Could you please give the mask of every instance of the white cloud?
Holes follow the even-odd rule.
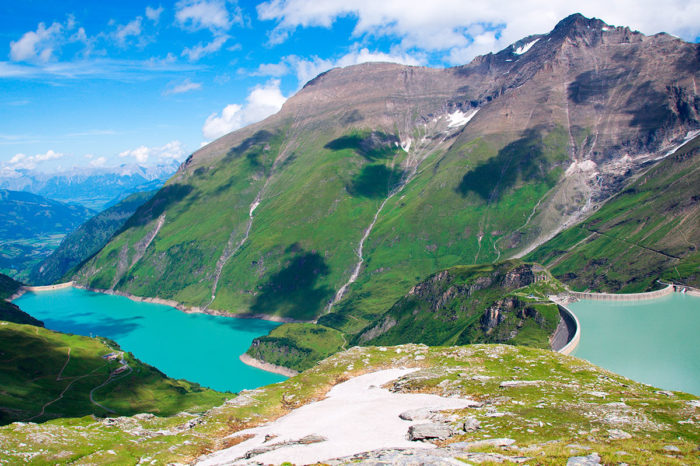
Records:
[[[151,21],[157,24],[159,21],[160,17],[164,10],[165,9],[161,6],[157,7],[159,8],[155,8],[148,6],[147,5],[145,12],[146,17]]]
[[[373,52],[366,48],[357,48],[336,59],[323,59],[313,56],[308,58],[304,58],[292,55],[284,57],[280,63],[262,64],[255,70],[247,73],[252,76],[263,76],[280,77],[293,72],[296,76],[300,87],[308,81],[319,74],[332,68],[349,66],[369,62],[387,62],[411,65],[424,65],[426,61],[424,54],[420,53],[411,54],[404,52],[389,53]]]
[[[95,158],[92,158],[89,164],[93,167],[102,167],[106,165],[107,159],[104,157],[99,157]]]
[[[250,75],[255,76],[265,76],[280,77],[285,75],[290,72],[289,66],[285,63],[272,63],[268,64],[260,64],[256,70],[249,73]]]
[[[14,61],[34,61],[47,62],[51,57],[55,48],[62,35],[64,27],[59,23],[54,22],[47,28],[44,23],[39,23],[36,31],[31,31],[27,32],[17,41],[11,41],[10,46],[10,58]]]
[[[155,158],[161,160],[173,159],[178,160],[182,159],[186,152],[183,145],[180,141],[174,140],[160,147],[148,147],[143,145],[134,149],[121,152],[119,156],[123,158],[127,157],[131,157],[140,163],[144,163],[151,159]]]
[[[184,73],[201,69],[200,65],[176,63],[175,56],[169,55],[163,58],[152,58],[148,60],[130,60],[105,58],[83,59],[64,62],[34,63],[26,63],[0,62],[0,78],[11,77],[19,77],[29,79],[42,79],[48,77],[55,79],[79,79],[85,77],[98,77],[104,79],[122,80],[128,77],[137,77],[152,76],[162,74]]]
[[[399,63],[409,65],[420,65],[424,63],[425,59],[421,56],[417,57],[406,53],[393,53],[371,52],[366,48],[362,48],[351,52],[337,59],[322,59],[317,57],[305,58],[294,56],[285,57],[285,59],[294,70],[300,87],[304,84],[321,73],[335,67],[343,67],[368,62],[386,62]]]
[[[197,61],[202,57],[216,52],[220,50],[229,37],[230,36],[224,35],[216,37],[211,43],[204,45],[201,42],[197,45],[190,48],[185,48],[182,53],[182,56],[187,56],[190,61]]]
[[[15,169],[32,169],[36,168],[38,162],[46,162],[64,157],[64,153],[59,153],[49,149],[46,153],[41,154],[37,154],[33,156],[28,156],[22,153],[18,153],[11,158],[5,165],[6,168]]]
[[[233,23],[242,23],[242,18],[238,9],[232,17],[226,7],[226,3],[221,0],[181,0],[176,5],[176,11],[175,15],[177,23],[183,28],[191,30],[209,29],[213,31],[229,30]]]
[[[504,0],[497,2],[490,0],[437,0],[410,3],[397,1],[356,0],[349,4],[346,0],[327,0],[316,2],[301,0],[271,0],[257,6],[259,19],[276,21],[276,25],[270,36],[271,43],[281,42],[297,28],[314,26],[330,28],[338,18],[349,16],[358,19],[352,36],[399,38],[403,50],[420,49],[435,52],[445,52],[446,59],[461,64],[478,54],[500,49],[530,34],[549,32],[560,19],[578,11],[588,17],[599,17],[610,24],[627,25],[648,34],[665,31],[692,41],[700,34],[700,2],[693,0],[671,0],[664,2],[653,0],[592,0],[576,3],[565,0],[540,1],[536,0],[525,3],[520,0]]]
[[[201,83],[193,82],[188,78],[183,81],[183,82],[168,89],[164,93],[164,95],[170,95],[184,93],[195,90],[199,90],[202,86]]]
[[[143,18],[139,16],[125,25],[118,26],[115,35],[117,42],[120,46],[124,46],[128,38],[132,36],[139,38],[142,32],[142,24]]]
[[[286,99],[282,94],[280,88],[280,81],[275,79],[270,81],[263,85],[256,86],[247,97],[245,104],[229,104],[222,110],[221,114],[213,113],[206,120],[202,130],[204,138],[208,140],[213,140],[242,127],[261,120],[279,111]]]

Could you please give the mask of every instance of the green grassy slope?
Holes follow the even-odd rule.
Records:
[[[164,416],[172,415],[185,410],[202,411],[222,402],[227,396],[186,381],[170,379],[156,369],[137,360],[129,352],[122,355],[127,366],[122,372],[116,372],[122,365],[119,359],[109,360],[102,357],[120,350],[115,343],[104,340],[65,334],[34,326],[0,322],[0,425],[20,420],[38,422],[61,417],[80,417],[88,415],[129,415],[146,412]]]
[[[58,248],[48,257],[34,267],[28,278],[28,282],[34,285],[45,285],[58,282],[71,270],[100,250],[110,239],[115,232],[120,229],[128,218],[143,204],[154,195],[155,191],[134,193],[111,207],[93,217],[63,239]]]
[[[217,260],[228,252],[233,255],[222,268],[212,308],[287,316],[310,321],[322,312],[356,259],[352,244],[358,241],[380,203],[399,175],[390,165],[400,163],[405,155],[389,136],[367,132],[350,133],[350,143],[338,144],[337,138],[308,141],[305,148],[281,158],[284,132],[259,132],[209,167],[199,167],[186,179],[175,178],[149,202],[142,206],[113,240],[80,270],[76,280],[95,288],[115,288],[138,295],[175,299],[186,304],[203,306],[209,303],[217,269]],[[250,206],[264,187],[265,196],[255,211],[255,218],[246,241],[238,248],[247,231]],[[146,240],[155,231],[159,218],[164,218],[162,227],[150,245]]]
[[[513,438],[514,444],[506,448],[486,445],[472,451],[490,452],[511,457],[526,457],[539,464],[566,464],[569,457],[599,453],[602,464],[686,464],[696,462],[700,433],[694,421],[698,415],[698,397],[678,392],[667,394],[599,368],[585,361],[544,350],[500,345],[473,345],[458,347],[426,347],[419,344],[388,348],[354,348],[334,356],[294,378],[250,392],[229,403],[196,417],[181,415],[165,418],[125,418],[108,423],[90,418],[53,420],[42,424],[16,424],[0,427],[3,457],[10,463],[27,461],[31,464],[65,464],[77,462],[95,464],[135,464],[145,457],[160,464],[193,464],[203,455],[237,443],[241,440],[236,432],[272,421],[303,405],[323,398],[334,385],[360,374],[395,367],[411,367],[419,370],[392,384],[391,389],[403,393],[427,393],[469,398],[482,402],[484,406],[445,413],[456,415],[448,424],[456,428],[472,417],[481,423],[480,429],[455,435],[439,445],[500,438]],[[501,382],[516,380],[534,381],[530,386],[501,387]],[[468,451],[456,447],[452,456],[470,462]],[[619,430],[629,434],[629,439],[620,438]]]
[[[344,300],[334,310],[333,314],[322,317],[320,323],[354,334],[389,308],[416,283],[437,271],[460,264],[486,263],[497,260],[519,246],[523,228],[535,205],[546,196],[562,175],[566,157],[566,138],[563,128],[556,127],[527,132],[511,143],[506,136],[470,139],[466,134],[456,140],[446,153],[436,153],[424,162],[418,175],[398,196],[389,201],[368,240],[365,249],[366,263],[362,273]]]
[[[299,371],[305,370],[313,366],[316,362],[346,348],[346,341],[344,335],[335,329],[309,323],[292,323],[282,325],[274,329],[266,336],[256,338],[247,352],[252,357],[266,362],[290,368]]]
[[[619,194],[607,202],[593,215],[579,224],[564,231],[528,255],[525,259],[539,262],[550,268],[553,274],[568,284],[574,289],[617,292],[638,292],[658,288],[657,279],[663,279],[700,287],[700,170],[700,138],[699,136],[653,167]]]
[[[404,297],[399,300],[380,318],[357,335],[353,340],[353,344],[380,345],[391,345],[407,343],[422,343],[434,346],[488,342],[493,343],[523,344],[549,349],[549,338],[556,328],[560,319],[557,306],[548,300],[539,288],[563,289],[556,281],[535,282],[535,274],[550,276],[547,272],[520,261],[507,261],[500,263],[453,267],[437,273],[417,285]]]
[[[33,317],[20,309],[19,307],[12,303],[4,300],[0,300],[0,321],[12,322],[14,323],[31,325],[43,327],[44,326],[43,322]]]
[[[8,276],[0,274],[0,300],[4,300],[9,298],[18,291],[22,284]]]

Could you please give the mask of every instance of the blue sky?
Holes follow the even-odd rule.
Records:
[[[577,5],[567,1],[461,0],[402,1],[394,0],[273,0],[262,2],[220,0],[134,1],[102,2],[67,0],[58,2],[25,0],[0,4],[0,174],[24,167],[48,171],[80,166],[108,166],[133,162],[153,164],[172,159],[180,161],[206,142],[277,111],[284,101],[308,80],[334,66],[344,66],[367,61],[387,61],[439,67],[467,63],[476,55],[498,50],[527,35],[548,32],[561,18],[578,11],[616,25],[627,25],[648,34],[666,31],[689,41],[698,41],[700,30],[700,1],[590,0]]]

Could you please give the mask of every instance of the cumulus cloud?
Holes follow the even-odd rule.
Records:
[[[238,8],[232,16],[226,6],[225,2],[221,0],[181,0],[176,5],[176,21],[181,27],[194,31],[204,29],[209,29],[213,31],[228,30],[235,23],[242,24],[242,17]]]
[[[147,18],[151,21],[157,24],[159,21],[160,17],[164,10],[165,9],[161,6],[157,7],[159,8],[155,8],[148,6],[147,5],[145,12]]]
[[[59,55],[62,47],[68,44],[84,43],[82,53],[83,57],[89,55],[96,39],[88,37],[83,27],[79,27],[74,17],[70,14],[64,22],[53,22],[48,28],[43,22],[39,23],[36,30],[24,33],[20,39],[10,42],[10,59],[14,62],[27,62],[33,64],[30,66],[45,66],[51,63],[55,63],[54,55]],[[17,75],[25,74],[21,68],[17,68],[18,64],[13,69],[11,64],[0,62],[0,76],[4,75],[2,67],[6,68]]]
[[[59,153],[49,149],[46,153],[33,155],[32,157],[22,153],[18,153],[11,158],[5,165],[8,168],[13,169],[32,169],[36,168],[39,162],[44,162],[57,159],[64,157],[64,153]]]
[[[275,21],[276,25],[270,35],[271,43],[282,42],[299,27],[331,27],[338,18],[351,17],[358,19],[353,32],[353,37],[387,37],[400,40],[403,50],[418,49],[445,52],[446,59],[456,62],[463,62],[480,53],[498,50],[530,34],[547,32],[561,19],[577,11],[589,17],[598,17],[611,24],[627,25],[648,34],[666,31],[692,41],[700,34],[700,2],[687,0],[672,0],[665,2],[654,0],[624,0],[613,2],[606,0],[591,0],[577,4],[564,0],[522,2],[518,0],[505,0],[498,2],[487,0],[435,0],[428,2],[414,2],[408,7],[405,2],[359,0],[349,3],[344,0],[326,0],[322,2],[310,2],[303,0],[271,0],[257,6],[259,19]]]
[[[142,30],[142,24],[143,18],[139,16],[125,25],[118,26],[116,31],[114,35],[117,42],[120,46],[124,46],[128,38],[132,36],[137,38],[141,36]]]
[[[213,113],[206,119],[202,131],[204,138],[208,140],[213,140],[242,127],[261,120],[279,111],[286,100],[280,89],[280,81],[276,79],[270,81],[263,85],[256,86],[247,96],[245,104],[229,104],[219,113]]]
[[[163,92],[164,95],[168,95],[179,94],[201,89],[202,86],[201,83],[193,82],[187,77],[181,84],[175,85]]]
[[[168,143],[160,147],[148,147],[143,145],[134,149],[124,151],[118,154],[123,158],[129,157],[133,158],[141,164],[153,159],[165,160],[170,159],[181,160],[186,153],[183,145],[180,141],[176,140]]]
[[[230,37],[226,35],[215,37],[212,42],[205,44],[200,43],[196,46],[185,48],[182,53],[182,56],[186,56],[191,61],[197,61],[202,57],[216,52],[220,50],[224,44]]]
[[[104,156],[98,157],[91,156],[89,157],[90,161],[89,163],[91,167],[99,168],[100,167],[104,167],[106,164],[107,160]]]
[[[277,77],[285,75],[291,71],[295,73],[300,87],[319,74],[332,68],[349,66],[369,62],[387,62],[411,65],[423,65],[426,60],[422,54],[394,53],[373,52],[366,48],[361,48],[350,52],[336,59],[323,59],[315,57],[304,58],[292,55],[283,58],[282,62],[275,64],[261,64],[257,69],[249,74],[256,76],[270,76]]]
[[[11,41],[10,46],[10,58],[14,61],[37,61],[46,62],[50,60],[55,49],[63,34],[64,28],[62,24],[54,22],[47,28],[44,23],[39,23],[36,31],[32,31],[26,32],[18,41]]]
[[[250,75],[255,76],[267,76],[280,77],[285,75],[290,72],[289,66],[285,63],[282,62],[280,63],[260,64],[256,70],[249,73]]]

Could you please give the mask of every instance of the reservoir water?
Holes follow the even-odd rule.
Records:
[[[279,324],[262,320],[229,318],[202,314],[188,314],[164,305],[136,302],[124,297],[91,292],[79,289],[68,288],[59,290],[26,294],[14,301],[21,309],[44,322],[47,328],[63,332],[91,336],[102,336],[117,341],[123,350],[132,352],[139,359],[157,368],[171,378],[182,378],[217,390],[238,392],[243,389],[250,389],[281,381],[285,377],[248,366],[239,361],[239,356],[245,352],[254,338],[266,334]]]
[[[618,302],[583,300],[567,306],[577,315],[581,325],[581,341],[573,355],[635,380],[668,390],[675,390],[700,395],[700,298],[674,293],[657,299],[631,302]]]

